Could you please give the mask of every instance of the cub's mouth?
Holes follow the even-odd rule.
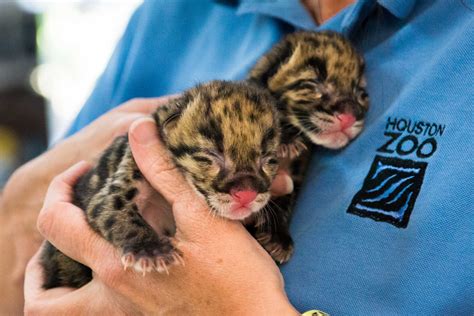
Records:
[[[346,114],[337,114],[328,119],[328,122],[322,126],[320,131],[312,133],[307,133],[307,135],[313,143],[317,144],[330,149],[339,149],[347,145],[350,141],[358,136],[362,130],[364,122],[363,120],[356,120],[355,117],[350,114]]]
[[[237,191],[231,190],[231,193],[217,193],[209,195],[208,199],[213,211],[218,215],[233,220],[243,220],[262,209],[266,205],[270,198],[270,192],[261,193],[251,190],[241,190]]]

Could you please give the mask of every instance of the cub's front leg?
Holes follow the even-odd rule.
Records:
[[[254,236],[256,239],[272,257],[278,263],[282,264],[288,261],[292,256],[294,248],[292,239],[289,232],[289,222],[292,210],[293,201],[294,197],[294,193],[285,196],[273,198],[268,206],[260,212],[267,212],[261,216],[262,220],[255,223]]]
[[[108,177],[101,190],[92,197],[86,208],[86,216],[89,223],[94,230],[116,247],[121,250],[124,268],[132,267],[136,271],[144,274],[153,270],[161,272],[168,272],[167,265],[183,262],[179,252],[173,245],[170,237],[158,234],[142,217],[134,200],[138,192],[136,185],[140,179],[141,175],[132,155],[130,148],[127,146],[120,162],[114,173]]]
[[[280,167],[287,170],[291,176],[294,187],[293,192],[287,195],[272,198],[269,203],[262,211],[263,215],[259,217],[262,220],[255,222],[255,227],[252,231],[255,237],[259,242],[263,246],[276,262],[281,264],[287,262],[291,257],[294,250],[293,241],[289,232],[289,225],[299,189],[304,178],[305,172],[309,163],[310,155],[309,147],[302,138],[296,137],[290,142],[282,143],[279,149]]]

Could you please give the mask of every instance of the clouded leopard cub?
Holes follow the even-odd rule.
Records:
[[[314,144],[333,149],[338,149],[345,146],[361,132],[369,103],[364,76],[364,62],[350,42],[337,33],[327,31],[323,32],[298,32],[290,34],[283,39],[261,58],[250,72],[248,80],[269,90],[277,100],[281,120],[282,136],[279,157],[290,161],[290,169],[296,187],[292,194],[272,200],[271,206],[277,210],[278,217],[276,222],[269,225],[270,231],[257,233],[257,238],[274,259],[282,263],[289,259],[293,251],[293,244],[288,231],[289,220],[296,195],[311,152],[305,150]]]
[[[221,216],[238,220],[250,217],[266,205],[270,197],[269,189],[278,168],[277,151],[280,140],[279,120],[275,100],[267,91],[244,82],[238,83],[215,81],[210,83],[199,85],[187,91],[180,97],[157,109],[154,115],[160,134],[174,161],[197,191],[204,196],[211,209]],[[74,203],[84,210],[88,222],[95,231],[121,251],[123,265],[144,273],[154,270],[167,272],[167,266],[181,261],[180,252],[172,244],[172,237],[158,233],[143,219],[138,210],[136,198],[144,181],[129,148],[127,136],[117,138],[104,153],[95,167],[80,179],[74,188]],[[90,281],[92,277],[90,269],[69,258],[48,243],[42,255],[42,261],[46,277],[44,288],[51,288],[61,286],[79,287]]]
[[[244,220],[248,228],[277,262],[284,263],[291,257],[293,247],[288,228],[295,192],[291,195],[271,200],[273,215],[256,216],[269,199],[269,188],[278,167],[277,152],[280,158],[290,158],[295,184],[299,183],[309,153],[300,154],[312,143],[331,148],[342,148],[360,132],[368,104],[367,96],[364,87],[362,59],[347,41],[335,33],[300,32],[287,36],[264,56],[251,71],[248,81],[264,88],[253,87],[246,83],[214,82],[202,85],[185,92],[183,96],[158,109],[154,116],[163,139],[176,163],[194,186],[206,199],[211,208],[220,215],[231,219]],[[93,229],[123,252],[122,263],[141,272],[155,270],[167,272],[167,265],[181,261],[179,250],[175,249],[169,236],[158,234],[139,215],[135,200],[138,193],[137,183],[141,182],[141,175],[132,157],[126,137],[121,137],[104,153],[96,167],[80,179],[74,190],[75,203],[86,211],[86,216]],[[46,273],[45,288],[64,286],[80,287],[92,278],[90,269],[70,259],[48,244],[43,254],[43,263]],[[275,98],[279,113],[275,112]],[[265,91],[270,91],[274,98]]]

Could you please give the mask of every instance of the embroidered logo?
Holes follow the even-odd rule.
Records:
[[[365,179],[361,188],[354,197],[347,211],[348,213],[389,223],[400,228],[406,228],[422,185],[429,158],[435,153],[438,147],[437,138],[442,136],[445,130],[446,125],[400,118],[392,118],[388,117],[384,134],[387,138],[386,142],[376,150],[381,154],[376,155],[368,174]]]

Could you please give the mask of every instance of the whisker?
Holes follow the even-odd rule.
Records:
[[[273,208],[272,208],[270,204],[268,204],[268,208],[269,212],[272,217],[273,220],[271,224],[273,224],[273,228],[276,230],[277,228],[278,220],[277,220],[278,218],[277,214]],[[281,210],[281,209],[274,201],[270,200],[271,203],[276,206]]]

